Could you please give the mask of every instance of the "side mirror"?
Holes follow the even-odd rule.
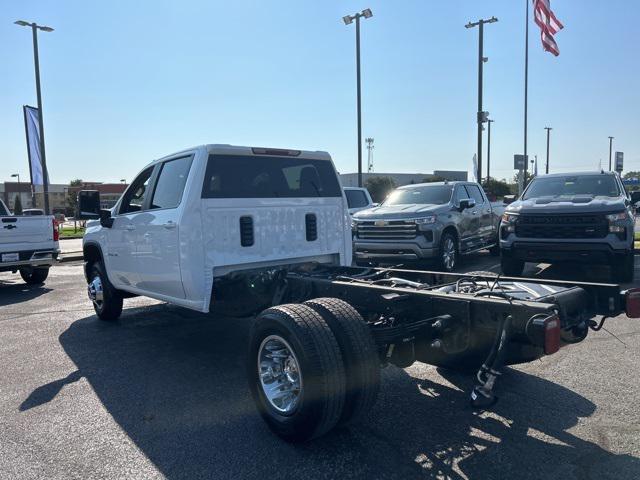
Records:
[[[101,209],[100,212],[100,222],[101,226],[108,228],[112,227],[114,222],[114,218],[111,215],[111,211],[106,209]]]
[[[516,200],[516,196],[514,195],[505,195],[503,198],[503,203],[506,205],[508,205],[512,203]]]
[[[634,191],[632,192],[631,193],[631,203],[634,204],[635,204],[640,201],[640,191]]]
[[[459,209],[462,211],[466,209],[472,208],[476,206],[476,203],[474,199],[470,198],[465,198],[467,199],[461,199],[459,203]]]
[[[78,211],[76,217],[81,220],[89,220],[102,218],[100,216],[100,196],[98,190],[82,190],[78,192],[77,199]]]

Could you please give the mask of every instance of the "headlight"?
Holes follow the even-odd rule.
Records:
[[[436,221],[436,215],[431,215],[426,217],[415,219],[414,221],[417,225],[421,225],[434,224]]]
[[[502,216],[502,222],[507,223],[515,223],[517,219],[517,215],[504,212]]]
[[[502,226],[503,230],[509,233],[511,233],[515,232],[515,224],[517,220],[518,216],[514,214],[507,213],[505,212],[502,216],[502,222],[504,225]]]
[[[627,220],[627,213],[625,212],[621,212],[619,213],[618,213],[606,215],[606,217],[609,222],[622,221]]]
[[[358,222],[353,219],[351,219],[351,228],[354,230],[358,229],[357,228]]]

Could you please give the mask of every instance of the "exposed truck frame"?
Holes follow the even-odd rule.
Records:
[[[307,266],[283,271],[271,301],[273,305],[284,304],[284,309],[307,304],[324,318],[337,338],[346,331],[345,325],[349,323],[347,308],[353,307],[367,326],[375,349],[375,358],[363,356],[362,363],[394,364],[402,369],[417,361],[439,366],[476,371],[477,384],[470,394],[472,406],[485,409],[497,401],[493,389],[504,365],[528,362],[556,352],[563,346],[584,341],[590,329],[598,331],[606,319],[624,313],[631,317],[640,317],[640,289],[621,290],[619,285],[612,284],[503,277],[487,272],[464,274],[378,268]],[[265,419],[276,432],[288,440],[305,440],[326,433],[319,427],[314,431],[284,430],[268,411],[266,407],[260,409]],[[349,353],[344,351],[354,346],[339,341],[340,349],[347,366]],[[351,372],[346,371],[347,389],[350,375],[364,375],[351,365]],[[269,318],[272,307],[260,316],[256,325]],[[259,406],[263,400],[255,388],[254,395]],[[361,378],[359,382],[363,385],[374,381]],[[355,416],[354,405],[349,407],[344,407]],[[259,368],[263,367],[258,356]]]

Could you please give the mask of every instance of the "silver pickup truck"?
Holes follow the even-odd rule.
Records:
[[[0,199],[0,272],[19,272],[22,278],[26,283],[35,285],[44,283],[48,275],[49,267],[54,264],[59,252],[58,233],[57,227],[54,217],[45,215],[29,216],[12,215]]]
[[[459,256],[487,248],[495,255],[500,254],[497,234],[502,208],[491,204],[480,185],[472,182],[437,182],[403,186],[393,191],[380,206],[356,213],[353,217],[354,255],[357,264],[400,263],[418,262],[425,260],[438,261],[440,269],[453,272],[458,262]]]

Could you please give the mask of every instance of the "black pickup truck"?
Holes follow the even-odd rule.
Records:
[[[554,263],[569,261],[611,265],[614,282],[629,282],[633,280],[634,268],[634,220],[633,204],[640,199],[640,192],[634,192],[633,196],[627,194],[617,172],[598,172],[553,174],[540,176],[533,179],[523,193],[520,199],[508,205],[502,217],[500,229],[500,243],[502,272],[507,275],[521,275],[525,262],[537,262]]]

